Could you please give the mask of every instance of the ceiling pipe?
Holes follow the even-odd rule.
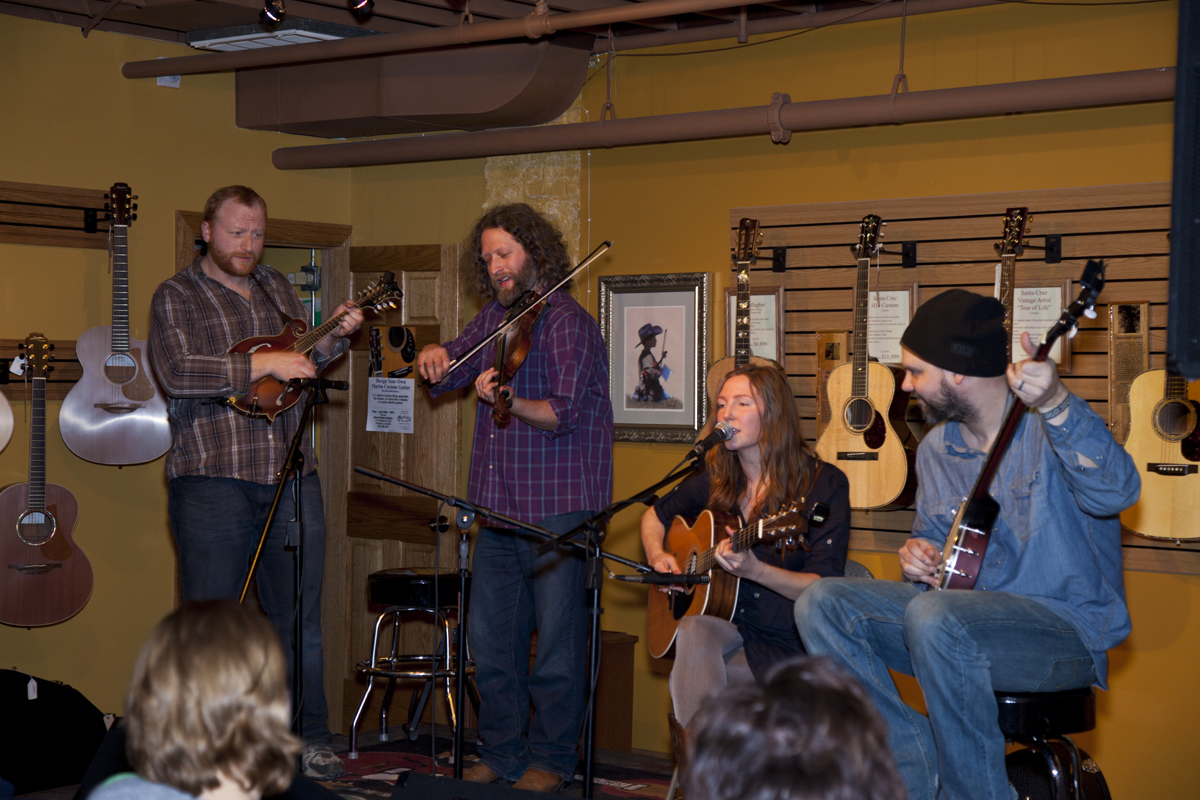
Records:
[[[348,58],[520,38],[537,39],[556,32],[608,26],[615,23],[676,16],[682,14],[737,8],[743,0],[649,0],[624,5],[576,12],[550,13],[543,3],[525,17],[433,28],[423,31],[393,33],[316,43],[129,62],[122,65],[122,75],[129,79],[218,72]],[[900,4],[892,2],[878,8],[860,11],[819,12],[796,18],[823,18],[812,26],[897,16]],[[930,13],[919,8],[928,5],[934,10],[945,10],[992,4],[999,0],[912,0],[908,14]],[[751,33],[757,32],[756,23],[749,23]],[[809,27],[799,21],[795,27]]]
[[[774,94],[771,105],[573,124],[515,128],[275,149],[271,161],[280,170],[356,167],[709,139],[770,133],[776,142],[786,143],[794,131],[842,128],[1169,100],[1175,93],[1175,67],[853,98],[791,103],[787,95]]]
[[[834,25],[897,18],[904,13],[901,3],[890,2],[873,8],[824,11],[795,15],[785,15],[748,21],[746,28],[749,36],[820,28]],[[740,23],[697,26],[672,31],[616,36],[612,39],[612,50],[623,51],[724,39],[734,39],[740,36]],[[1003,4],[1007,0],[910,0],[906,12],[909,17],[924,14]],[[608,38],[598,38],[592,50],[593,54],[603,54],[611,50]]]

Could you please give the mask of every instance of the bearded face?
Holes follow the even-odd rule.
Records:
[[[490,228],[483,231],[480,241],[480,255],[486,266],[493,291],[499,303],[506,308],[511,306],[523,293],[536,287],[538,275],[536,268],[528,262],[526,251],[520,243],[506,231],[501,228]]]
[[[956,422],[967,424],[974,422],[977,416],[977,411],[967,400],[954,392],[943,374],[934,391],[925,397],[914,390],[913,395],[916,399],[926,422],[931,425],[943,422]]]

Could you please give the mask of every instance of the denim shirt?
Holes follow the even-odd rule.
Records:
[[[1124,640],[1132,629],[1124,593],[1119,513],[1138,500],[1141,481],[1130,456],[1114,439],[1099,416],[1080,397],[1072,395],[1068,421],[1057,427],[1046,424],[1036,412],[1026,412],[996,474],[990,492],[1001,508],[975,589],[1008,592],[1026,596],[1072,623],[1093,655],[1099,687],[1106,687],[1107,651]],[[941,549],[962,500],[969,495],[987,454],[966,445],[957,422],[935,426],[920,443],[917,459],[919,484],[913,533]],[[1081,467],[1076,454],[1089,458],[1097,467]]]

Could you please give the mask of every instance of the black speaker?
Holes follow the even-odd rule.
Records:
[[[1182,1],[1179,5],[1179,29],[1175,110],[1169,289],[1169,314],[1167,326],[1167,368],[1184,375],[1189,381],[1200,378],[1200,161],[1197,156],[1200,151],[1200,4]]]
[[[484,784],[444,777],[434,777],[424,773],[411,772],[400,775],[392,794],[392,800],[546,800],[547,796],[543,793],[516,789],[501,783]]]

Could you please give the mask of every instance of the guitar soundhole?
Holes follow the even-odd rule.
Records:
[[[27,544],[34,546],[38,546],[47,542],[55,534],[56,523],[53,517],[45,511],[26,511],[17,521],[17,533],[19,538]]]
[[[875,417],[875,409],[867,398],[853,398],[846,404],[844,415],[846,425],[849,430],[857,434],[862,434],[873,424]]]
[[[131,380],[135,377],[137,370],[136,362],[127,354],[118,353],[110,356],[106,361],[104,367],[104,372],[107,378],[114,383],[122,384]]]
[[[1161,403],[1156,410],[1154,420],[1157,431],[1161,437],[1169,441],[1180,441],[1191,433],[1196,426],[1196,415],[1191,403],[1179,400],[1168,400]]]

